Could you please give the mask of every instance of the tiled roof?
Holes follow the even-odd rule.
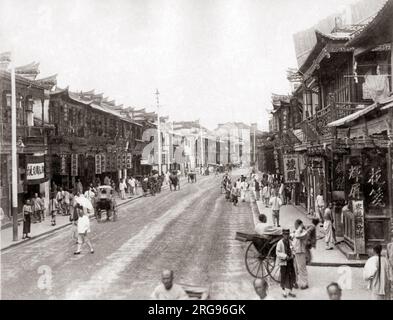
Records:
[[[371,42],[373,44],[383,44],[391,41],[392,36],[393,12],[393,0],[387,0],[380,10],[376,13],[364,27],[356,32],[352,35],[352,39],[347,43],[347,46],[360,46],[366,44],[370,44],[367,42]]]

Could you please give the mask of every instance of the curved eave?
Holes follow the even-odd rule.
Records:
[[[374,45],[374,46],[390,42],[392,42],[393,34],[393,0],[388,0],[385,4],[371,21],[358,33],[347,43],[347,46],[351,46],[358,47],[369,45]]]

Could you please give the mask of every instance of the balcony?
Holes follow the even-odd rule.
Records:
[[[327,127],[327,124],[333,121],[340,119],[349,115],[359,110],[360,109],[356,107],[361,103],[344,102],[346,103],[337,102],[333,104],[330,104],[324,108],[318,111],[312,116],[301,122],[300,125],[307,140],[308,141],[315,141],[321,139],[328,139],[333,137],[334,129]]]
[[[49,130],[53,127],[49,126],[31,126],[17,125],[17,137],[21,137],[25,145],[42,145],[46,144],[47,130]],[[4,123],[0,125],[0,140],[2,144],[11,144],[11,123]]]

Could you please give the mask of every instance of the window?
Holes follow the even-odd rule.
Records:
[[[2,100],[2,122],[6,123],[10,123],[11,121],[11,93],[6,91],[3,91]]]

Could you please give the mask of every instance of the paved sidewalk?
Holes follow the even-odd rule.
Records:
[[[337,266],[346,265],[354,267],[363,267],[365,262],[361,260],[348,260],[344,254],[336,248],[332,250],[326,250],[324,240],[322,239],[317,242],[317,248],[312,250],[312,259],[311,266],[329,266],[333,267]],[[311,224],[311,220],[301,206],[287,205],[281,206],[280,215],[280,225],[285,228],[289,228],[292,232],[294,229],[294,223],[296,219],[301,219],[306,226]],[[258,222],[258,213],[262,213],[266,215],[269,223],[273,224],[272,217],[272,213],[270,208],[266,208],[262,201],[256,201],[259,212],[257,212],[254,212],[254,223]],[[322,238],[324,234],[322,228],[317,227],[317,237]]]
[[[70,225],[69,216],[64,216],[58,215],[56,218],[56,226],[51,225],[51,220],[49,216],[45,217],[44,221],[40,223],[32,223],[31,228],[30,239],[22,239],[23,223],[21,219],[18,228],[18,240],[13,242],[13,235],[12,224],[10,224],[6,227],[1,230],[1,237],[0,244],[1,250],[4,250],[22,243],[52,233],[57,230],[62,229]],[[122,200],[116,195],[116,199],[117,207],[121,207],[129,202],[143,197],[143,192],[141,187],[138,187],[136,195],[130,196],[127,192],[126,199]],[[180,182],[186,182],[187,178],[183,176],[180,178]],[[169,186],[164,184],[162,190],[169,189]],[[90,216],[94,218],[94,215]]]

